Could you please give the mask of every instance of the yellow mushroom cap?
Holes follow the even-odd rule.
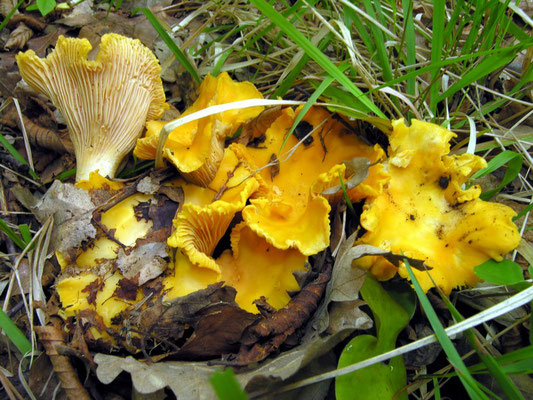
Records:
[[[449,141],[454,134],[437,125],[414,120],[408,128],[403,120],[393,121],[393,132],[390,138],[390,159],[386,165],[391,176],[390,182],[383,193],[365,204],[360,224],[368,231],[361,239],[360,243],[370,244],[392,252],[423,260],[431,269],[429,273],[437,285],[446,293],[459,286],[475,284],[478,280],[473,271],[474,267],[490,258],[501,260],[503,255],[516,247],[521,239],[512,219],[514,213],[510,208],[499,204],[485,202],[479,199],[480,190],[477,186],[464,190],[460,187],[473,172],[487,165],[480,157],[468,154],[457,156],[449,156]],[[388,279],[395,275],[397,268],[381,257],[365,257],[354,262],[357,266],[368,268],[380,279]],[[426,272],[414,270],[415,274],[423,289],[427,290],[434,286]],[[407,277],[405,266],[400,266],[400,276]]]
[[[115,34],[106,34],[101,39],[100,50],[95,60],[88,60],[87,56],[92,47],[87,39],[79,39],[60,37],[53,52],[44,59],[39,58],[32,50],[17,55],[17,61],[22,78],[34,89],[47,96],[64,116],[73,144],[77,162],[77,171],[76,180],[88,179],[91,171],[99,170],[101,175],[113,178],[123,157],[132,150],[137,139],[141,134],[146,120],[159,118],[166,108],[164,92],[159,74],[161,70],[157,59],[141,42]]]
[[[245,122],[255,117],[262,111],[264,107],[250,107],[252,108],[230,110],[187,123],[170,132],[163,148],[163,156],[173,164],[185,177],[189,181],[202,186],[207,186],[215,175],[223,156],[224,142],[225,137],[233,134]],[[199,97],[190,108],[186,110],[182,116],[188,115],[211,106],[255,98],[260,99],[263,95],[249,82],[235,82],[224,72],[216,77],[210,75],[206,76],[199,89]],[[144,159],[155,159],[160,132],[165,123],[158,121],[154,122],[148,121],[146,135],[138,141],[134,154],[138,157]]]
[[[215,261],[220,267],[220,273],[215,271],[193,264],[181,250],[177,251],[173,265],[169,265],[169,269],[163,280],[165,293],[164,300],[170,300],[203,289],[209,285],[219,281],[224,281],[226,285],[234,287],[237,292],[236,301],[239,306],[247,311],[257,313],[258,309],[252,302],[264,295],[271,306],[279,309],[287,305],[290,299],[287,291],[295,291],[300,289],[292,271],[305,270],[307,257],[295,249],[279,250],[254,233],[249,227],[242,223],[234,227],[231,234],[231,241],[232,251],[227,250]]]
[[[236,213],[242,210],[251,194],[258,188],[258,182],[250,176],[250,171],[241,165],[231,149],[226,149],[224,157],[215,177],[207,188],[203,188],[190,184],[184,184],[185,203],[177,214],[173,222],[175,230],[168,240],[168,246],[181,249],[183,253],[187,255],[192,263],[200,267],[207,268],[220,274],[220,269],[211,255],[216,246],[227,230]]]
[[[313,141],[307,145],[302,143],[293,135],[287,139],[283,152],[289,152],[290,156],[286,157],[279,154],[280,149],[297,115],[292,109],[286,108],[265,133],[265,140],[259,148],[246,147],[241,144],[232,144],[230,147],[250,170],[260,172],[255,175],[261,186],[254,194],[250,204],[242,212],[243,218],[251,229],[279,249],[297,248],[303,255],[313,255],[329,246],[329,218],[330,206],[326,198],[319,194],[324,190],[339,183],[339,173],[344,179],[345,165],[340,163],[360,156],[377,162],[384,154],[381,149],[366,145],[351,132],[340,122],[333,119],[330,113],[321,108],[312,108],[302,120],[316,130],[312,134]],[[374,188],[373,193],[378,193],[384,183],[377,179],[370,181],[366,178],[364,183]],[[273,167],[262,168],[272,161],[273,157],[279,161],[275,173]],[[357,196],[362,197],[364,192],[358,192]],[[290,150],[295,146],[299,146],[294,151]]]
[[[77,312],[88,309],[93,310],[100,316],[107,327],[111,327],[113,318],[133,304],[137,302],[141,299],[142,293],[138,288],[136,300],[130,301],[115,296],[115,292],[118,286],[119,282],[123,277],[118,270],[101,277],[91,271],[83,271],[75,276],[62,278],[56,284],[56,289],[63,307],[63,310],[66,316],[74,316]],[[89,303],[89,298],[91,291],[89,285],[100,279],[101,284],[91,289],[97,292],[93,303]]]
[[[236,301],[240,307],[250,312],[258,312],[257,307],[252,303],[263,295],[270,304],[277,309],[283,308],[289,302],[290,298],[287,291],[295,291],[300,289],[292,271],[305,270],[305,263],[308,258],[295,249],[281,250],[276,248],[255,233],[242,222],[233,228],[231,239],[233,253],[227,250],[216,261],[221,266],[222,274],[222,280],[237,290]]]

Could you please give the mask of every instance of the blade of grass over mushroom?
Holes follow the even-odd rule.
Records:
[[[523,400],[524,398],[520,392],[500,366],[497,361],[480,343],[473,330],[469,329],[464,332],[465,335],[470,344],[474,349],[484,365],[498,384],[505,395],[505,399]],[[464,318],[446,296],[439,290],[439,295],[451,313],[455,321],[464,321]]]
[[[298,114],[291,128],[287,134],[279,150],[279,154],[281,152],[290,136],[291,136],[298,125],[302,120],[311,107],[313,106],[321,95],[331,84],[335,80],[330,75],[323,80],[319,86],[313,93],[306,102]],[[349,66],[346,63],[345,67]]]
[[[347,192],[346,187],[343,180],[341,175],[339,171],[339,174],[338,174],[341,187],[346,204],[350,210],[352,214],[352,215],[356,215],[353,205],[349,197]]]
[[[145,16],[152,25],[158,34],[172,52],[176,58],[184,67],[189,73],[198,85],[201,83],[201,79],[197,72],[196,68],[189,60],[185,54],[176,44],[166,31],[157,18],[151,11],[150,9],[142,7],[143,8],[138,8],[133,11],[133,15],[137,14],[140,10]]]
[[[7,315],[4,311],[0,309],[0,328],[21,353],[23,355],[29,353],[32,349],[31,343],[29,341],[16,325]]]
[[[27,244],[24,240],[19,237],[7,224],[3,219],[0,219],[0,230],[2,230],[13,242],[16,245],[22,250],[26,248]]]
[[[483,392],[479,385],[471,375],[447,334],[426,295],[423,291],[417,279],[412,270],[408,260],[404,258],[404,262],[418,298],[429,322],[433,329],[438,340],[454,368],[457,372],[458,376],[469,395],[473,399],[489,399]]]
[[[28,167],[28,171],[32,178],[39,182],[40,179],[39,177],[34,170],[32,170],[29,164],[23,156],[16,150],[14,146],[10,144],[4,136],[0,133],[0,143],[10,154],[16,160],[22,164]]]
[[[228,368],[223,371],[217,371],[213,373],[209,379],[217,396],[219,400],[247,400],[248,397],[239,384],[232,369]]]
[[[336,79],[340,83],[349,91],[357,97],[366,108],[381,117],[385,118],[385,116],[347,76],[323,53],[315,46],[301,33],[292,25],[278,12],[270,5],[263,0],[250,0],[254,5],[282,30],[316,62],[330,75]]]
[[[510,150],[505,150],[489,161],[486,168],[478,171],[470,178],[470,185],[474,180],[490,174],[507,163],[507,168],[504,176],[499,186],[496,188],[482,193],[480,198],[486,201],[501,191],[502,189],[516,178],[520,172],[523,161],[523,156],[520,154]]]
[[[428,345],[439,341],[436,335],[433,334],[375,357],[341,368],[298,381],[281,388],[272,393],[279,393],[284,392],[333,378],[353,372],[374,364],[388,360],[399,355],[405,354]],[[445,329],[445,334],[450,337],[458,334],[466,330],[479,325],[503,315],[528,303],[533,300],[533,286],[473,316],[466,319],[462,322],[453,325]]]
[[[167,123],[160,131],[158,145],[156,153],[155,168],[162,168],[164,164],[162,156],[162,151],[167,138],[171,131],[189,122],[193,121],[215,114],[230,110],[247,108],[259,106],[295,105],[304,104],[300,101],[280,100],[258,99],[253,99],[249,100],[246,100],[212,106]]]

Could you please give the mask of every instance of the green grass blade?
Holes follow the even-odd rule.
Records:
[[[399,77],[369,90],[367,94],[373,93],[385,87],[394,85],[403,82],[412,77],[416,77],[428,72],[430,73],[435,70],[450,65],[457,64],[461,62],[479,57],[489,56],[496,56],[503,52],[510,52],[512,51],[516,54],[525,49],[533,43],[533,40],[531,43],[527,42],[520,43],[509,47],[495,49],[487,51],[483,51],[461,56],[449,58],[443,60],[435,64],[433,63],[425,67],[406,73]]]
[[[442,101],[446,98],[449,98],[458,91],[475,81],[487,76],[493,72],[511,62],[516,56],[516,52],[513,46],[508,48],[496,57],[487,57],[477,65],[464,74],[460,80],[456,82],[447,90],[435,99],[438,102]],[[528,41],[530,45],[533,45],[533,41]]]
[[[305,53],[300,60],[296,65],[289,73],[281,83],[279,87],[272,93],[271,98],[283,97],[293,86],[294,82],[301,72],[309,60],[309,56]],[[320,51],[323,51],[331,42],[333,38],[333,33],[328,33],[325,38],[321,40],[317,46]]]
[[[388,54],[385,45],[386,39],[382,30],[374,24],[370,24],[370,28],[374,41],[378,62],[381,67],[383,76],[383,81],[388,81],[392,80],[393,76]],[[365,8],[368,15],[377,20],[383,25],[387,24],[377,16],[380,14],[373,7],[379,8],[379,2],[375,2],[370,0],[364,0]]]
[[[0,309],[0,327],[6,335],[17,348],[20,352],[20,353],[24,355],[31,352],[32,348],[31,344],[24,334],[20,330],[12,320]]]
[[[26,243],[11,229],[3,219],[0,219],[0,230],[4,232],[13,242],[16,245],[23,251],[26,247]]]
[[[355,216],[356,214],[355,210],[347,192],[346,187],[344,183],[343,179],[340,173],[338,174],[341,187],[343,194],[343,196],[347,206],[353,215]]]
[[[219,400],[247,400],[248,398],[247,394],[243,390],[240,386],[238,382],[232,369],[230,368],[223,371],[217,371],[213,373],[209,379]]]
[[[498,187],[489,191],[483,192],[480,198],[484,200],[488,200],[503,189],[507,185],[519,175],[523,161],[523,156],[520,154],[509,150],[505,150],[489,161],[486,168],[478,171],[470,178],[470,183],[474,180],[489,174],[506,164],[508,165],[503,179]]]
[[[68,170],[61,173],[55,178],[58,180],[63,181],[71,177],[75,176],[77,171],[76,168],[75,168]]]
[[[351,93],[358,97],[367,109],[373,112],[380,117],[385,118],[385,116],[363,93],[338,67],[334,65],[332,61],[314,45],[278,12],[264,0],[251,0],[252,5],[253,4],[299,46],[330,75],[336,79],[340,83]]]
[[[414,65],[416,62],[416,42],[413,17],[413,0],[402,0],[402,2],[404,13],[404,39],[406,51],[406,65]],[[415,94],[415,79],[416,78],[412,77],[407,80],[407,94],[414,96]]]
[[[296,117],[290,130],[286,136],[280,148],[279,152],[281,152],[285,145],[288,139],[292,134],[298,125],[309,110],[316,102],[321,95],[327,87],[329,87],[334,80],[334,78],[330,77],[326,77],[319,86],[309,98],[304,105]]]
[[[224,64],[230,55],[233,53],[234,49],[233,48],[229,48],[223,52],[220,56],[212,71],[212,75],[217,77],[220,73]]]
[[[355,30],[360,37],[363,42],[370,53],[373,53],[375,50],[375,46],[373,41],[369,33],[366,28],[361,21],[360,17],[356,13],[353,9],[343,4],[343,11],[345,20],[345,24],[347,28],[351,28],[352,22],[355,27]]]
[[[479,30],[486,4],[485,2],[474,2],[474,10],[473,15],[471,19],[470,31],[466,39],[461,52],[463,54],[467,54],[471,52],[473,48],[475,40],[477,39]]]
[[[515,221],[517,220],[528,213],[532,208],[533,210],[533,203],[531,204],[530,204],[522,210],[514,217],[513,216],[513,221]]]
[[[19,0],[18,2],[10,11],[6,16],[0,25],[0,32],[3,30],[9,21],[18,9],[19,8],[21,7],[25,0]]]
[[[486,367],[489,372],[496,381],[504,393],[506,399],[513,400],[524,400],[524,398],[511,380],[501,368],[495,358],[488,353],[481,345],[475,336],[473,329],[469,329],[464,332],[465,336],[480,358],[482,362]],[[464,321],[463,317],[446,296],[439,290],[440,296],[452,314],[453,318],[458,322]]]
[[[523,348],[515,350],[506,354],[500,356],[496,358],[499,365],[503,368],[510,365],[520,365],[520,371],[528,371],[533,370],[533,346],[530,345]],[[471,372],[476,373],[483,372],[484,368],[483,363],[479,363],[470,367]],[[517,368],[515,368],[516,372],[519,372]]]
[[[26,224],[22,224],[20,225],[19,226],[19,231],[22,238],[26,244],[26,245],[30,242],[32,238],[30,230],[28,225]]]
[[[464,9],[465,4],[465,0],[457,0],[453,8],[453,11],[446,26],[446,28],[444,32],[444,38],[445,40],[450,39],[452,35],[456,29],[456,26],[459,16]]]
[[[442,58],[442,53],[444,41],[444,25],[445,9],[446,5],[444,0],[435,0],[433,3],[433,31],[431,47],[431,60],[432,64],[436,64],[440,62]],[[440,86],[438,79],[440,75],[440,69],[434,69],[431,74],[430,101],[430,108],[433,116],[436,116],[439,90]]]
[[[29,174],[37,181],[41,180],[33,169],[32,170],[29,164],[23,156],[8,142],[2,134],[0,134],[0,143],[10,154],[16,160],[20,163],[28,167]]]
[[[169,48],[178,61],[182,64],[192,77],[198,85],[201,83],[201,79],[197,71],[195,66],[191,64],[189,60],[182,50],[178,47],[174,41],[168,34],[159,21],[151,11],[150,9],[143,7],[142,8],[138,8],[133,11],[133,15],[134,15],[141,11],[152,25],[158,34],[165,43]]]
[[[458,375],[465,388],[472,399],[488,399],[488,397],[483,393],[478,384],[471,375],[444,329],[438,318],[436,313],[420,285],[407,259],[403,260],[416,293],[421,305],[432,328],[438,340]]]

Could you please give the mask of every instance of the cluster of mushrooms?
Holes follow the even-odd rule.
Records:
[[[165,218],[150,219],[161,202],[157,190],[140,190],[101,210],[94,236],[71,248],[55,248],[62,271],[55,285],[66,319],[89,311],[100,320],[89,329],[94,338],[108,338],[108,330],[121,330],[120,314],[129,309],[142,307],[151,284],[157,279],[163,285],[157,293],[165,302],[184,296],[221,281],[237,290],[236,303],[251,314],[259,312],[254,301],[262,297],[276,310],[285,307],[290,299],[289,293],[300,289],[293,271],[306,271],[308,258],[325,250],[330,245],[330,211],[343,197],[340,181],[349,181],[353,171],[348,167],[350,160],[367,159],[368,176],[359,185],[343,188],[352,203],[364,202],[360,223],[366,232],[355,243],[373,245],[388,251],[424,261],[430,271],[414,271],[425,291],[437,284],[446,294],[457,286],[474,285],[478,280],[472,268],[490,258],[497,260],[517,246],[521,237],[512,221],[513,211],[504,205],[480,201],[480,187],[464,188],[465,181],[487,163],[481,158],[472,154],[448,155],[453,133],[436,125],[414,120],[409,127],[403,120],[392,121],[388,154],[378,145],[367,145],[347,127],[348,120],[339,120],[322,107],[312,107],[301,120],[304,134],[287,136],[300,110],[287,107],[271,112],[261,106],[227,111],[184,124],[167,135],[161,154],[178,171],[163,185],[166,192],[181,193],[182,198],[167,215],[169,230],[161,230]],[[76,190],[87,191],[99,208],[98,197],[107,200],[123,190],[125,183],[113,180],[123,158],[133,150],[138,159],[155,160],[163,122],[158,120],[167,108],[157,58],[138,41],[114,34],[103,35],[95,60],[86,59],[92,47],[86,39],[60,38],[54,51],[42,60],[30,50],[16,57],[24,82],[48,98],[63,115],[72,139],[77,163]],[[225,72],[216,77],[207,76],[200,87],[198,99],[183,115],[223,103],[262,98],[262,94],[249,82],[235,83]],[[404,266],[397,267],[381,256],[368,256],[355,261],[353,267],[364,267],[381,280],[407,275]],[[268,123],[243,129],[269,111]],[[127,296],[119,294],[126,278],[130,286]]]

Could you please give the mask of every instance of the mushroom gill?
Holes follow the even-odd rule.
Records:
[[[76,181],[88,179],[90,172],[98,170],[101,176],[113,178],[122,160],[133,148],[144,127],[146,120],[159,118],[166,108],[164,92],[159,74],[161,69],[155,56],[140,41],[114,34],[106,34],[101,38],[100,49],[95,60],[88,60],[87,56],[92,47],[87,39],[77,39],[60,36],[53,52],[44,59],[39,58],[32,50],[17,55],[17,61],[23,80],[34,89],[48,97],[64,117],[73,143],[77,165]]]

